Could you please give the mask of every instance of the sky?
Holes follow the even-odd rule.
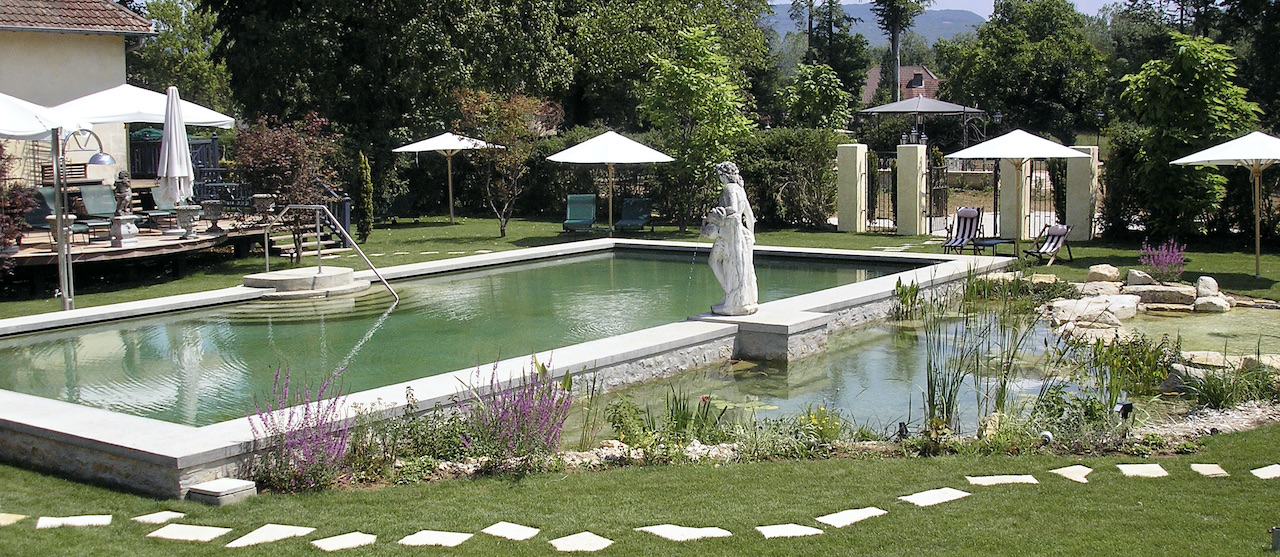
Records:
[[[935,0],[928,8],[932,10],[943,9],[958,9],[971,11],[989,20],[993,9],[993,0]],[[1090,15],[1096,15],[1099,9],[1105,5],[1116,2],[1118,0],[1069,0],[1075,4],[1078,12]]]

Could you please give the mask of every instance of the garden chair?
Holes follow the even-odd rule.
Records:
[[[563,223],[563,231],[591,230],[595,223],[596,213],[596,198],[594,194],[569,194],[567,200],[566,219]]]
[[[152,197],[155,203],[155,209],[135,212],[145,216],[152,227],[159,229],[176,226],[177,220],[174,204],[162,199],[152,191]]]
[[[943,253],[951,253],[960,254],[967,247],[971,248],[977,255],[977,247],[972,245],[973,240],[981,234],[982,224],[982,208],[961,207],[957,209],[954,223],[948,227],[948,237],[942,245]]]
[[[1071,225],[1055,224],[1045,226],[1035,242],[1039,247],[1023,251],[1028,256],[1035,256],[1039,263],[1044,263],[1047,257],[1048,261],[1047,266],[1051,266],[1056,259],[1061,248],[1066,247],[1067,251],[1067,260],[1073,260],[1067,237],[1071,229]]]
[[[113,187],[105,185],[85,185],[80,187],[81,200],[88,216],[100,219],[109,219],[115,215],[116,203]]]
[[[652,214],[652,200],[643,198],[626,198],[623,202],[621,217],[614,225],[615,230],[622,231],[638,231],[647,226],[653,231]]]
[[[37,188],[39,195],[35,198],[36,207],[26,214],[26,222],[34,229],[44,230],[49,233],[50,245],[55,242],[52,228],[46,218],[53,214],[54,198],[54,187],[41,186]],[[84,224],[78,222],[71,225],[72,239],[75,234],[87,235],[90,229]]]

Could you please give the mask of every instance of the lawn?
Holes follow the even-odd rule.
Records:
[[[1142,459],[1039,456],[791,461],[707,466],[630,467],[591,473],[537,474],[518,479],[491,478],[301,495],[264,495],[222,509],[183,501],[160,501],[75,483],[8,466],[0,466],[0,512],[33,515],[114,514],[114,522],[107,527],[34,530],[34,517],[0,529],[0,555],[103,554],[140,555],[212,555],[229,553],[221,545],[267,522],[317,527],[311,536],[237,550],[238,555],[316,555],[308,541],[357,530],[379,535],[376,545],[344,552],[349,555],[417,555],[432,549],[399,547],[394,541],[422,529],[475,532],[503,520],[542,528],[541,534],[526,542],[513,542],[480,534],[447,553],[459,555],[553,555],[547,540],[588,530],[616,541],[603,555],[900,555],[925,553],[947,555],[1095,555],[1258,554],[1270,547],[1269,527],[1276,525],[1280,480],[1260,481],[1249,470],[1279,461],[1280,425],[1208,438],[1201,453],[1151,459],[1169,471],[1169,478],[1124,478],[1113,465]],[[127,518],[164,510],[189,513],[182,523],[234,528],[211,545],[145,538],[156,527],[134,523]],[[723,527],[734,536],[681,543],[663,540],[632,528],[665,523]],[[898,496],[939,487],[952,487],[973,493],[968,498],[921,509],[897,500]],[[885,509],[889,513],[839,530],[817,523],[813,517],[866,505]],[[824,528],[825,534],[806,538],[765,540],[753,527],[781,522]],[[1034,474],[1041,485],[968,486],[964,475]],[[1088,484],[1077,484],[1046,471],[1075,463],[1093,467]],[[1204,478],[1191,471],[1188,464],[1217,462],[1232,475],[1228,478]]]
[[[507,238],[497,237],[497,220],[486,218],[462,218],[457,225],[447,225],[447,217],[425,217],[416,222],[405,220],[395,224],[379,224],[363,249],[379,267],[469,255],[481,251],[501,251],[605,236],[601,233],[560,233],[560,222],[516,219],[509,224]],[[76,267],[76,307],[87,307],[240,285],[242,276],[263,270],[261,255],[235,260],[229,249],[187,257],[181,277],[171,272],[172,264],[137,265],[126,274],[117,266],[80,265]],[[1253,278],[1253,254],[1245,247],[1209,243],[1188,248],[1185,280],[1193,281],[1201,274],[1213,275],[1225,291],[1280,300],[1280,285],[1274,277],[1280,277],[1280,254],[1263,254],[1261,278]],[[889,246],[907,246],[907,252],[939,252],[938,246],[923,244],[928,238],[789,229],[761,230],[757,235],[757,245],[854,249],[872,249]],[[1034,272],[1050,272],[1072,281],[1083,281],[1090,265],[1107,262],[1124,270],[1138,265],[1138,244],[1113,244],[1094,241],[1071,244],[1075,260],[1034,268]],[[18,287],[5,292],[5,301],[0,303],[0,318],[56,311],[61,307],[56,297],[34,296]],[[700,242],[695,228],[682,233],[674,227],[658,226],[655,232],[631,233],[625,237]],[[327,260],[326,263],[364,269],[363,262],[356,256]],[[273,270],[289,266],[285,258],[272,258]],[[314,259],[307,259],[304,265],[314,265]]]

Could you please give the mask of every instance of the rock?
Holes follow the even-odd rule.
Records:
[[[1255,303],[1254,299],[1231,294],[1225,294],[1231,301],[1233,307],[1255,307]]]
[[[1196,288],[1189,285],[1130,285],[1122,288],[1122,294],[1130,294],[1139,296],[1142,302],[1148,304],[1179,304],[1192,305],[1196,298]]]
[[[1082,317],[1073,322],[1079,327],[1096,329],[1105,328],[1115,328],[1123,326],[1117,317],[1109,311],[1104,310],[1087,318]]]
[[[1173,364],[1169,373],[1165,381],[1159,387],[1160,392],[1168,393],[1185,391],[1187,382],[1192,378],[1197,379],[1202,379],[1207,371],[1203,368],[1178,364]]]
[[[1142,311],[1147,312],[1183,313],[1191,313],[1195,308],[1191,305],[1183,304],[1143,304]]]
[[[1111,282],[1119,280],[1119,270],[1115,267],[1108,264],[1100,264],[1090,266],[1087,274],[1086,282]]]
[[[1126,285],[1131,286],[1152,285],[1158,283],[1150,275],[1142,271],[1130,269],[1126,277]]]
[[[1204,297],[1217,296],[1219,293],[1219,288],[1215,279],[1209,276],[1200,276],[1196,283],[1196,293],[1197,297]]]
[[[1221,368],[1228,367],[1239,368],[1244,360],[1239,356],[1225,356],[1221,353],[1214,351],[1183,351],[1181,355],[1182,360],[1189,363],[1204,367]]]
[[[982,277],[993,282],[1001,283],[1005,283],[1020,280],[1022,276],[1021,272],[1017,271],[1011,272],[994,272],[986,274]]]
[[[1080,286],[1078,290],[1082,296],[1107,296],[1120,294],[1121,287],[1122,283],[1106,281],[1089,281]]]
[[[1059,280],[1057,276],[1058,275],[1038,273],[1037,274],[1033,274],[1029,277],[1029,281],[1034,289],[1035,288],[1041,287],[1053,284]]]
[[[1264,354],[1253,356],[1245,356],[1242,362],[1244,366],[1248,367],[1259,366],[1269,368],[1273,370],[1280,370],[1280,354]]]
[[[1081,327],[1069,327],[1064,329],[1064,335],[1072,340],[1091,344],[1099,341],[1105,344],[1110,344],[1114,342],[1118,339],[1127,339],[1132,335],[1122,328],[1110,328],[1096,329]]]
[[[1218,295],[1197,297],[1193,304],[1195,312],[1216,313],[1222,313],[1231,310],[1230,302],[1225,297]]]

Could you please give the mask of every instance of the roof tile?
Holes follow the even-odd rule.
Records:
[[[150,21],[109,0],[0,0],[0,29],[16,30],[24,28],[70,32],[83,32],[134,35],[153,33]]]

